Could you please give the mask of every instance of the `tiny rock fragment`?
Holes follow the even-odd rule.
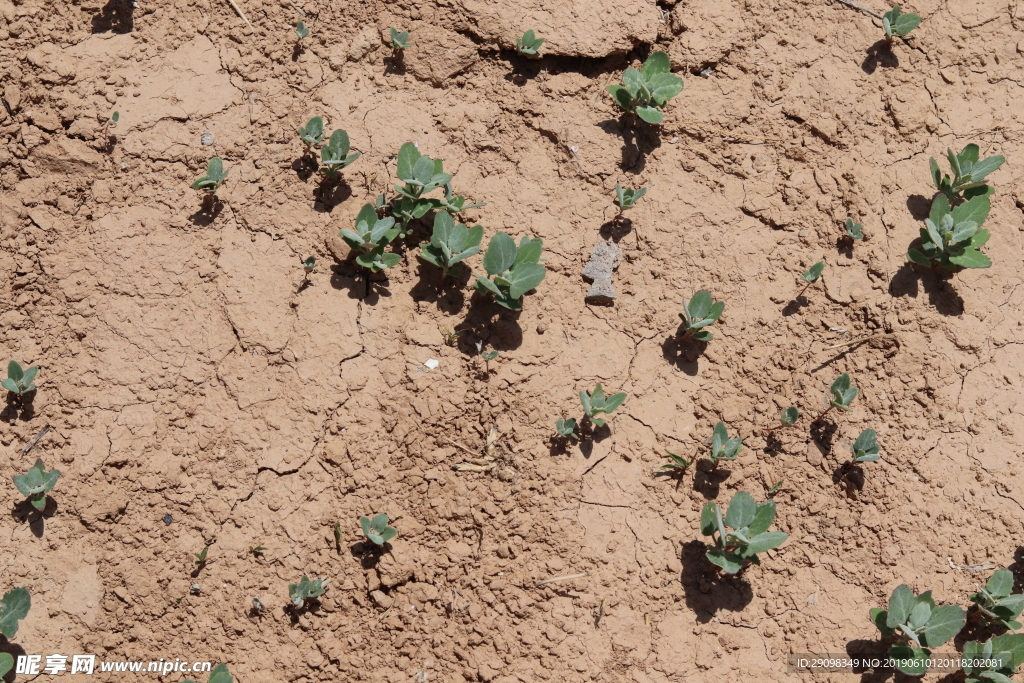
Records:
[[[424,366],[431,370],[436,369],[439,365],[439,361],[435,359],[429,359],[424,362]]]
[[[204,146],[212,146],[214,143],[214,136],[209,130],[204,130],[201,135],[201,144]]]
[[[612,274],[621,262],[622,252],[618,246],[611,242],[598,242],[593,249],[589,260],[582,272],[583,277],[593,282],[586,296],[587,303],[596,304],[612,304],[617,298],[612,282]]]

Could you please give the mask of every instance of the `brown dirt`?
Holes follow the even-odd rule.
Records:
[[[238,0],[256,29],[251,31],[221,0],[55,3],[0,0],[0,85],[14,116],[0,109],[0,354],[41,366],[33,414],[4,413],[2,481],[32,464],[21,449],[48,422],[38,453],[61,472],[54,515],[30,524],[8,514],[3,525],[0,589],[28,586],[34,606],[14,641],[30,653],[93,653],[107,659],[188,658],[227,662],[240,681],[579,681],[784,680],[788,652],[839,652],[878,635],[866,616],[899,582],[960,604],[985,576],[950,566],[1014,564],[1024,508],[1021,384],[1024,380],[1022,165],[1020,7],[995,0],[913,3],[925,22],[893,55],[868,53],[882,32],[871,18],[836,3],[711,0],[551,3],[302,3],[314,35],[293,61],[292,5]],[[408,250],[402,264],[368,288],[335,237],[364,203],[393,183],[395,152],[407,140],[446,162],[458,189],[488,205],[469,214],[488,230],[541,236],[550,274],[519,317],[472,301],[466,286],[435,296],[436,273]],[[931,196],[927,158],[973,141],[1009,160],[995,175],[990,268],[940,280],[906,266],[904,254]],[[778,524],[791,538],[738,580],[715,580],[699,552],[698,514],[706,498],[748,490],[759,500],[782,477]],[[669,106],[661,133],[624,134],[604,87],[653,43],[669,52],[687,87]],[[291,168],[300,151],[295,128],[314,113],[347,130],[363,156],[345,175],[351,185],[323,198]],[[581,268],[610,223],[615,182],[651,188],[631,214],[612,307],[587,307]],[[829,447],[812,441],[804,423],[770,449],[760,432],[789,403],[813,413],[832,378],[846,370],[863,391],[850,415],[837,416]],[[551,450],[552,422],[577,411],[576,393],[599,382],[630,397],[589,452]],[[692,472],[680,485],[652,474],[665,450],[700,455],[719,418],[748,445],[723,482]],[[702,287],[728,303],[713,342],[702,356],[673,345],[680,300]],[[875,427],[884,450],[859,493],[848,494],[831,479],[854,437]],[[214,152],[231,168],[220,215],[205,221],[189,185]],[[359,514],[389,512],[400,534],[378,564],[354,554]],[[288,585],[304,573],[331,580],[320,610],[292,619],[285,612]],[[501,52],[523,28],[519,16],[534,20],[549,56],[529,62]],[[491,473],[455,472],[451,466],[481,451],[495,422],[501,467]],[[821,258],[829,267],[802,307],[792,304],[799,272]],[[392,24],[414,31],[405,65],[395,64],[381,37]],[[848,252],[836,243],[847,215],[863,220],[867,239]],[[101,121],[116,108],[122,115],[113,152],[98,152]],[[488,371],[472,351],[478,340],[501,352]],[[211,563],[194,580],[190,557],[209,543]],[[458,349],[443,345],[440,328],[468,328]],[[299,260],[312,253],[320,264],[304,290]],[[533,587],[539,579],[588,572],[590,577]],[[863,346],[827,350],[845,340],[885,333]],[[269,607],[263,619],[248,616],[253,595]],[[12,509],[20,498],[10,483],[0,488]],[[345,532],[339,552],[331,530],[337,519]]]

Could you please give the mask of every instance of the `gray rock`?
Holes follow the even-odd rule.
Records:
[[[586,296],[586,302],[594,304],[612,304],[617,298],[612,281],[613,273],[620,263],[622,256],[622,250],[612,242],[598,242],[593,249],[589,260],[581,274],[593,283]]]
[[[205,146],[212,146],[214,143],[214,136],[209,130],[204,130],[201,135],[201,144]]]

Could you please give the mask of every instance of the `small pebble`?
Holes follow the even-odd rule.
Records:
[[[169,514],[167,514],[162,518],[165,525],[169,526],[172,522],[172,516]]]
[[[205,146],[212,146],[214,143],[214,135],[209,131],[205,129],[201,135],[201,144]]]

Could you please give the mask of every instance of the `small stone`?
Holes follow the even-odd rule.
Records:
[[[214,136],[209,130],[204,130],[201,135],[201,144],[204,146],[212,146],[214,143]]]
[[[612,282],[613,273],[620,263],[622,256],[622,250],[612,242],[598,242],[593,249],[589,260],[582,272],[583,277],[593,282],[586,296],[587,303],[598,304],[611,304],[617,297]]]
[[[375,604],[381,609],[385,610],[389,608],[393,605],[394,599],[388,595],[379,590],[373,590],[370,595]]]
[[[170,514],[166,514],[162,519],[165,524],[165,525],[169,526],[172,522],[173,520],[171,515]]]

